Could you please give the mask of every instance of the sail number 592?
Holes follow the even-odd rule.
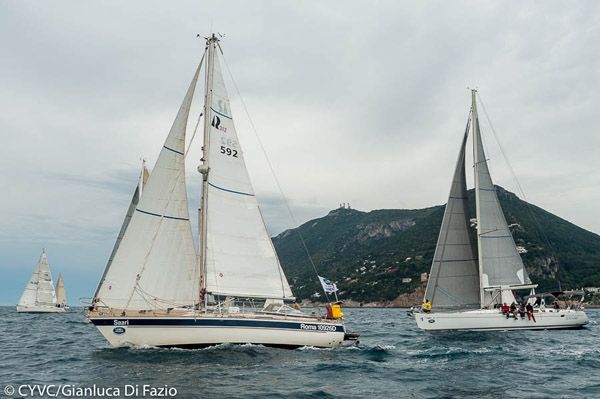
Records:
[[[223,154],[228,155],[226,156],[238,157],[238,151],[236,150],[232,150],[231,148],[223,146],[221,146],[220,149],[220,153]]]
[[[234,157],[238,158],[238,151],[234,148],[237,148],[237,140],[233,140],[225,137],[221,137],[220,144],[222,144],[220,147],[220,153],[225,155]]]

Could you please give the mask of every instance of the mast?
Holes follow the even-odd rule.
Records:
[[[198,167],[198,171],[203,175],[200,209],[199,244],[198,242],[200,275],[200,305],[206,301],[206,294],[205,290],[206,286],[206,257],[207,235],[207,211],[206,207],[208,192],[209,154],[210,154],[209,145],[211,120],[209,119],[212,100],[213,82],[214,60],[215,55],[214,53],[218,40],[214,34],[207,39],[207,49],[208,55],[206,71],[204,119],[203,155],[201,161],[204,163]]]
[[[472,111],[471,109],[472,117],[473,154],[474,170],[474,188],[476,204],[477,236],[478,263],[480,286],[480,304],[481,308],[485,304],[483,278],[483,263],[481,235],[481,209],[479,187],[479,175],[478,171],[480,163],[485,161],[485,159],[481,160],[479,158],[479,154],[477,150],[478,146],[478,141],[480,140],[478,114],[476,104],[476,96],[477,90],[472,89]]]

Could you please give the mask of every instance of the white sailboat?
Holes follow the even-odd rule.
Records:
[[[501,307],[505,302],[509,306],[516,301],[513,290],[533,290],[537,285],[531,283],[502,211],[489,171],[482,143],[476,103],[476,90],[472,90],[472,104],[469,121],[463,139],[428,281],[424,301],[429,300],[433,311],[413,313],[418,327],[429,331],[452,330],[483,330],[558,329],[579,328],[588,323],[588,318],[578,302],[556,308],[537,306],[533,309],[533,317],[516,317],[510,313],[502,313]],[[471,220],[466,185],[465,162],[466,143],[470,128],[472,129],[475,179],[476,218]]]
[[[43,249],[42,253],[17,305],[17,312],[22,313],[60,313],[65,312],[65,308],[60,306],[57,302],[57,297],[52,277],[46,255]]]
[[[69,308],[67,304],[66,290],[62,276],[62,274],[59,274],[59,277],[56,284],[55,288],[56,294],[56,298],[57,306],[60,307],[67,309]]]
[[[186,155],[185,132],[192,99],[203,61],[199,65],[142,195],[133,210],[88,309],[87,316],[112,346],[145,345],[168,347],[201,347],[225,343],[244,344],[248,343],[284,347],[337,347],[356,342],[357,334],[346,334],[343,318],[329,318],[324,314],[306,314],[287,305],[294,298],[263,221],[245,165],[244,156],[238,139],[218,58],[219,39],[213,34],[206,42],[206,80],[204,102],[204,138],[202,164],[198,167],[202,180],[202,187],[197,254],[189,217],[184,168]]]

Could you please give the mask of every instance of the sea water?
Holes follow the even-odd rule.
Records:
[[[81,309],[72,309],[66,314],[17,314],[14,307],[0,307],[0,397],[140,398],[146,397],[210,398],[600,398],[600,310],[587,310],[591,323],[582,330],[456,333],[432,335],[419,330],[404,309],[343,309],[348,331],[362,333],[358,347],[331,349],[304,348],[295,350],[268,348],[256,345],[222,345],[205,349],[187,350],[140,347],[121,349],[111,349],[96,328],[86,320]]]

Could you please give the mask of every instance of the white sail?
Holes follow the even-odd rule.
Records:
[[[140,175],[138,184],[137,184],[128,209],[112,251],[109,257],[106,267],[94,294],[95,299],[98,295],[99,290],[111,266],[113,260],[127,229],[139,202],[141,195],[149,177],[149,172],[145,165],[145,159],[142,163],[142,170]]]
[[[55,290],[45,251],[43,250],[24,291],[18,303],[18,306],[31,306],[46,305],[53,306],[57,303]]]
[[[479,307],[480,294],[476,236],[470,225],[470,215],[466,184],[465,161],[465,150],[469,129],[469,123],[467,125],[454,174],[453,180],[441,227],[429,277],[424,300],[429,300],[434,308],[470,308]]]
[[[189,88],[136,209],[132,216],[110,267],[101,283],[94,301],[109,307],[120,309],[152,309],[191,305],[198,302],[199,294],[199,276],[196,270],[197,258],[189,217],[184,165],[186,123],[200,68],[199,66]]]
[[[59,277],[57,281],[55,289],[56,293],[56,303],[60,306],[66,306],[67,304],[66,290],[62,276],[62,274],[59,274]]]
[[[478,229],[480,248],[480,261],[482,288],[515,285],[521,285],[529,283],[526,271],[515,244],[499,202],[489,171],[482,142],[479,121],[475,99],[476,91],[473,91],[472,107],[474,152],[475,188]]]
[[[264,223],[246,168],[243,153],[236,132],[232,117],[230,105],[218,60],[215,53],[212,75],[213,87],[211,104],[207,105],[206,117],[209,118],[210,126],[208,140],[205,144],[205,165],[209,166],[206,198],[204,202],[206,219],[206,236],[205,283],[207,292],[223,295],[268,298],[294,298],[278,259]]]

